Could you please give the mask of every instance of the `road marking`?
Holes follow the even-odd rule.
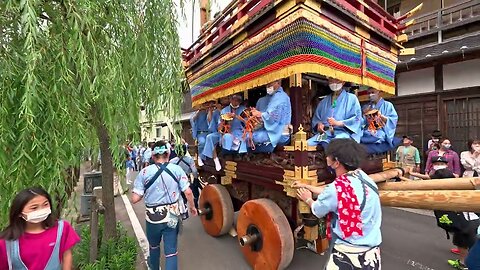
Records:
[[[122,192],[121,198],[122,198],[124,204],[131,223],[136,237],[144,256],[145,262],[148,266],[147,261],[149,254],[149,248],[148,241],[146,235],[141,226],[140,222],[133,209],[132,205],[129,200],[127,196]],[[123,189],[121,185],[121,183],[119,183],[119,187],[123,192]]]
[[[433,268],[431,268],[420,263],[409,259],[407,263],[407,265],[415,267],[416,269],[427,270],[436,270]]]

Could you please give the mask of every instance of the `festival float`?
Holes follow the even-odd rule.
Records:
[[[321,255],[328,247],[325,231],[326,222],[314,216],[307,205],[296,198],[296,190],[290,186],[295,181],[321,186],[332,181],[334,176],[328,173],[323,148],[306,145],[310,136],[311,122],[320,90],[326,83],[326,77],[336,78],[356,86],[370,86],[382,91],[384,97],[395,96],[395,71],[398,55],[412,53],[412,49],[405,48],[401,45],[408,37],[402,32],[413,22],[408,20],[421,6],[396,19],[371,0],[324,0],[239,0],[231,2],[213,21],[202,24],[202,33],[196,42],[183,52],[186,74],[190,89],[193,107],[234,94],[240,94],[250,101],[257,99],[267,84],[275,80],[281,80],[283,88],[290,98],[292,109],[292,134],[289,144],[270,149],[250,149],[249,153],[241,155],[226,153],[220,156],[223,170],[217,171],[212,161],[208,159],[199,170],[201,175],[209,184],[203,189],[199,204],[201,220],[206,233],[214,237],[226,234],[235,226],[243,255],[253,269],[285,269],[290,263],[297,245],[306,244]],[[480,210],[479,205],[473,206],[468,201],[480,198],[475,188],[479,184],[478,179],[468,179],[456,184],[443,180],[424,182],[386,182],[393,178],[405,180],[404,170],[395,168],[385,152],[370,155],[361,167],[378,183],[382,205],[387,206],[450,210]],[[260,124],[246,110],[242,116],[250,131]],[[360,101],[365,100],[365,92],[357,88],[356,93]],[[222,127],[222,132],[227,132],[229,119],[223,119],[228,125]],[[234,226],[234,211],[240,212]],[[367,117],[375,118],[375,111],[368,113]],[[381,123],[374,124],[373,128],[381,127]]]

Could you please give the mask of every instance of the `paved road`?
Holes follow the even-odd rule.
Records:
[[[388,270],[408,270],[412,269],[427,270],[452,270],[445,260],[456,257],[449,251],[452,246],[451,241],[446,239],[445,232],[436,226],[434,218],[431,211],[423,210],[407,210],[392,208],[383,208],[383,221],[382,228],[383,242],[381,247],[382,251],[382,268]],[[211,237],[205,233],[198,217],[189,218],[184,224],[183,231],[180,237],[179,248],[179,269],[186,270],[212,270],[217,269],[246,270],[251,269],[244,259],[236,239],[228,235],[217,238]],[[304,249],[296,251],[289,270],[304,269],[321,269],[326,259],[325,255],[324,257]],[[133,208],[145,232],[144,211],[144,203],[137,203]],[[117,209],[122,204],[121,200],[117,199]],[[120,215],[120,220],[129,218],[125,215]],[[165,259],[162,258],[162,266]]]

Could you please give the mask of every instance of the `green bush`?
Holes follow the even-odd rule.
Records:
[[[127,236],[126,231],[119,222],[117,226],[118,237],[107,241],[102,241],[103,222],[101,220],[99,227],[99,241],[98,245],[99,249],[97,260],[93,263],[89,263],[90,243],[90,226],[85,226],[81,232],[81,242],[74,248],[74,261],[76,269],[89,270],[126,270],[135,269],[137,254],[136,240],[134,238]]]

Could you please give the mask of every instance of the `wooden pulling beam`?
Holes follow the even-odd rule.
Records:
[[[479,177],[424,180],[416,181],[404,178],[403,175],[404,171],[400,168],[397,168],[369,175],[377,184],[382,206],[411,208],[433,210],[480,212],[480,189],[480,181]],[[387,179],[397,178],[409,181],[395,182],[386,182]],[[277,185],[290,186],[283,182],[276,181]],[[320,186],[325,184],[325,182],[316,183],[316,186]]]
[[[480,191],[474,190],[464,190],[460,191],[446,190],[416,191],[409,190],[411,191],[379,191],[382,206],[398,207],[422,209],[433,210],[441,210],[463,212],[461,211],[470,212],[480,212]]]
[[[475,178],[457,178],[441,179],[423,180],[415,181],[393,182],[389,182],[377,183],[379,190],[431,190],[474,190],[478,187],[480,187],[480,178]]]

